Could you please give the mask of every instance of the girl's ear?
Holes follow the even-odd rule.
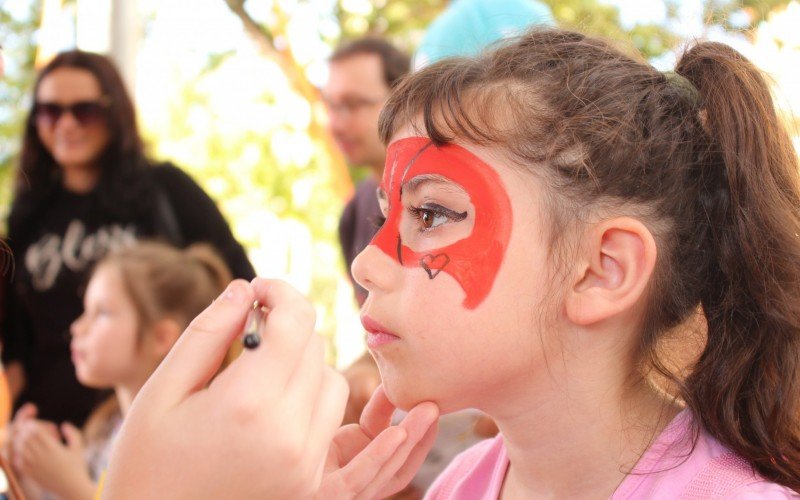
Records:
[[[633,309],[643,296],[652,275],[656,260],[657,252],[655,241],[651,233],[643,223],[631,217],[618,217],[603,221],[591,229],[583,247],[571,286],[568,290],[565,306],[568,319],[574,324],[586,326],[598,323]]]
[[[165,357],[175,343],[182,332],[182,329],[178,322],[171,318],[165,318],[153,324],[151,331],[151,336],[153,340],[154,352],[159,358]]]

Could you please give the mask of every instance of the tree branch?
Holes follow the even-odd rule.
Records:
[[[278,52],[275,48],[273,35],[256,22],[247,12],[244,6],[246,0],[224,0],[229,8],[241,21],[246,32],[255,43],[260,51],[271,58],[278,58]]]
[[[304,69],[297,61],[288,45],[284,48],[278,49],[274,44],[276,34],[267,30],[253,19],[244,7],[246,0],[224,0],[229,8],[240,20],[246,32],[256,45],[261,54],[277,62],[293,89],[308,101],[312,109],[312,114],[308,132],[312,139],[319,142],[325,151],[324,160],[332,171],[332,180],[334,188],[344,199],[348,198],[352,195],[353,187],[348,170],[341,153],[335,144],[328,130],[319,120],[320,112],[323,106],[319,90],[313,86],[306,76]],[[288,21],[288,17],[274,4],[274,13],[278,21],[276,29],[281,36]]]

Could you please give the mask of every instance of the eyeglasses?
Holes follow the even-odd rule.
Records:
[[[357,114],[363,109],[375,106],[383,103],[383,99],[354,98],[354,99],[343,100],[342,102],[334,102],[324,98],[324,102],[330,115],[335,115],[351,116]]]
[[[51,102],[39,102],[35,104],[34,111],[34,115],[37,125],[44,126],[53,127],[65,113],[71,114],[78,123],[82,126],[92,125],[98,123],[106,118],[106,112],[109,104],[106,98],[96,101],[82,101],[67,105],[63,105]]]

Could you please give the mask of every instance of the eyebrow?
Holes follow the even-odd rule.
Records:
[[[452,191],[464,192],[463,188],[462,188],[446,177],[435,174],[424,174],[416,176],[402,184],[401,191],[403,193],[415,194],[424,184],[435,184],[442,185]]]

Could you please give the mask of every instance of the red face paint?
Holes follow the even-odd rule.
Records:
[[[500,178],[493,168],[462,147],[451,144],[437,147],[427,138],[411,137],[394,142],[389,148],[381,187],[387,193],[389,208],[386,221],[371,243],[405,267],[421,267],[432,280],[441,272],[449,274],[460,284],[466,295],[463,305],[469,309],[474,309],[485,299],[491,289],[508,245],[512,223],[511,205]],[[442,176],[457,184],[468,194],[475,209],[475,219],[471,235],[444,247],[417,252],[402,243],[399,227],[403,210],[401,198],[403,184],[417,176],[426,174]]]

